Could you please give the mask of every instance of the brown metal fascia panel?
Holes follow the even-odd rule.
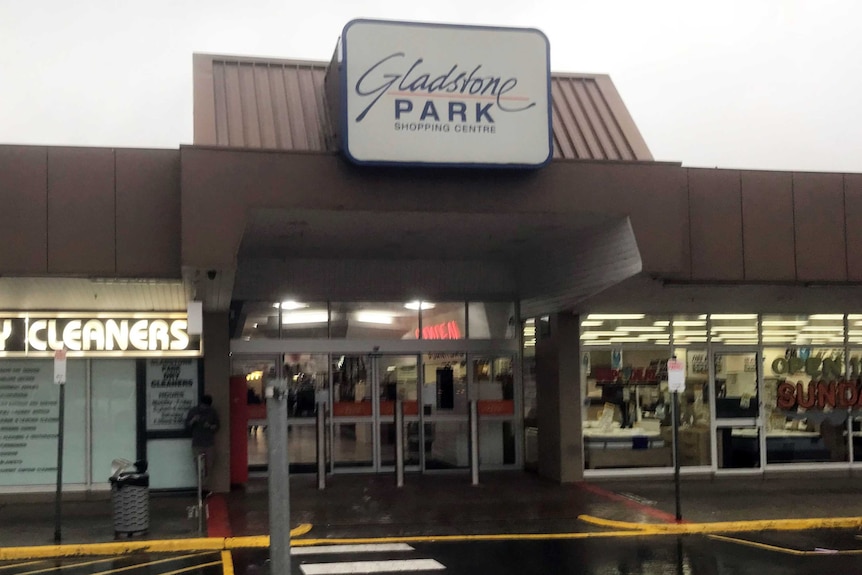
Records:
[[[862,254],[862,228],[859,224],[857,217],[862,211],[862,174],[844,174],[843,179],[845,210],[845,224],[847,255],[847,275],[848,281],[858,282],[862,281],[862,265],[859,265],[860,254]]]
[[[113,150],[93,148],[58,148],[48,148],[48,273],[53,274],[112,275],[116,272],[116,239],[115,158]]]
[[[318,125],[321,142],[320,149],[325,150],[336,151],[339,149],[333,145],[335,138],[335,132],[330,114],[330,110],[326,100],[326,75],[325,71],[312,71],[312,78],[315,88],[316,108],[318,112]]]
[[[739,171],[733,170],[692,169],[687,169],[688,179],[692,279],[696,281],[718,280],[725,281],[740,281],[744,279],[742,228],[742,214]]]
[[[255,85],[254,64],[248,63],[239,63],[239,71],[240,91],[244,142],[244,146],[252,148],[262,148],[261,136],[260,119],[258,107],[257,89]]]
[[[28,146],[0,146],[0,204],[3,208],[0,212],[0,274],[25,274],[43,275],[47,273],[47,173],[48,149],[44,147]]]
[[[215,123],[215,134],[217,145],[226,146],[230,144],[228,130],[229,122],[227,106],[227,83],[225,66],[223,62],[215,62],[213,65],[213,88]]]
[[[303,115],[302,98],[298,75],[298,69],[286,66],[284,69],[284,80],[287,108],[288,125],[291,136],[291,150],[309,150],[307,128]]]
[[[611,110],[604,93],[599,85],[593,81],[587,84],[588,93],[591,95],[594,104],[599,112],[603,127],[616,152],[617,158],[622,160],[629,161],[636,159],[633,151],[621,130],[618,122],[613,110]]]
[[[306,150],[322,151],[324,149],[320,135],[320,118],[318,112],[317,94],[315,92],[315,85],[311,70],[305,69],[297,69],[297,77],[299,89],[299,100],[304,129],[306,136]]]
[[[237,147],[247,147],[247,143],[244,136],[242,103],[240,86],[239,65],[234,63],[224,62],[225,88],[225,96],[227,115],[227,145]]]
[[[618,160],[631,159],[624,156],[611,135],[609,128],[612,123],[607,107],[604,103],[604,99],[597,86],[593,81],[585,81],[581,85],[590,105],[588,109],[590,109],[595,113],[591,118],[591,122],[595,129],[596,134],[605,152],[605,158],[612,160]]]
[[[844,199],[843,178],[841,174],[793,173],[794,216],[796,245],[797,279],[801,281],[833,281],[842,282],[847,280],[847,255],[844,226],[846,221]]]
[[[287,101],[284,76],[284,67],[279,65],[268,66],[269,82],[273,106],[276,141],[275,148],[282,149],[290,149],[292,146],[292,138],[289,126],[289,119],[287,111]]]
[[[269,81],[269,65],[262,64],[254,66],[254,80],[258,114],[260,130],[261,144],[262,148],[272,149],[277,148],[277,142],[273,104],[272,90]]]
[[[611,114],[617,123],[636,159],[644,161],[653,161],[654,158],[615,86],[608,75],[595,75],[595,83],[600,89],[610,109]]]
[[[792,195],[792,173],[786,172],[742,171],[741,178],[744,265],[745,281],[796,281],[795,239],[793,202]]]
[[[603,160],[607,159],[598,138],[596,136],[596,132],[590,119],[591,112],[589,109],[589,102],[580,83],[567,82],[561,85],[568,100],[571,104],[579,132],[582,134],[587,145],[588,155],[584,159],[599,160]]]
[[[597,150],[596,158],[608,160],[616,160],[620,159],[613,145],[607,135],[600,111],[596,106],[593,98],[590,93],[589,87],[592,82],[591,80],[587,80],[573,84],[573,89],[577,97],[585,116],[591,132],[596,142]]]
[[[573,159],[589,158],[589,152],[586,144],[575,122],[572,106],[563,92],[559,82],[552,82],[552,98],[551,102],[554,139],[559,145],[562,158]]]
[[[195,145],[211,145],[219,143],[216,134],[217,128],[216,124],[217,120],[215,102],[213,70],[213,60],[211,56],[199,54],[193,54],[193,140]]]
[[[175,150],[152,150],[122,149],[115,152],[116,170],[116,226],[117,274],[124,277],[181,277],[180,252],[180,197],[179,152]]]
[[[577,127],[576,131],[583,139],[586,148],[586,152],[580,159],[604,159],[604,155],[594,133],[593,128],[590,124],[584,105],[577,93],[576,87],[570,82],[562,82],[559,84],[564,98],[570,108],[574,118],[574,122]]]

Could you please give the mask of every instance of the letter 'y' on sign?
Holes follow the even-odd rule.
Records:
[[[66,350],[57,350],[54,355],[54,383],[58,385],[62,385],[66,383],[66,371],[67,364],[66,357],[67,353]]]
[[[685,366],[683,362],[673,358],[668,361],[668,380],[669,390],[672,392],[682,392],[685,388]]]

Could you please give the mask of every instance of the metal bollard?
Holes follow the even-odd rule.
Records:
[[[203,491],[203,481],[205,465],[206,465],[204,453],[199,453],[196,458],[197,474],[197,507],[198,533],[203,535],[204,529],[204,514]]]
[[[326,434],[325,429],[326,407],[326,403],[318,401],[317,406],[316,432],[318,489],[323,491],[326,487]]]
[[[474,486],[479,484],[479,457],[478,434],[478,409],[476,400],[469,401],[469,416],[470,438],[469,445],[470,453],[471,481]]]
[[[395,456],[396,484],[398,488],[403,487],[404,483],[404,451],[403,444],[404,440],[403,433],[403,400],[396,398],[394,414],[395,434]]]

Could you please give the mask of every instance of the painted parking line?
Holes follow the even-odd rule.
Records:
[[[432,559],[415,559],[413,560],[394,560],[362,561],[308,564],[301,565],[300,568],[305,575],[336,575],[356,573],[366,574],[375,573],[445,570],[445,566]]]
[[[145,557],[137,558],[133,556],[103,558],[83,561],[71,561],[58,565],[47,560],[13,563],[1,566],[5,570],[15,569],[8,575],[38,575],[44,573],[86,569],[87,575],[109,575],[142,569],[156,575],[173,575],[222,565],[222,560],[213,561],[214,553],[204,552],[150,560]],[[128,563],[121,566],[108,569],[100,569],[94,566],[116,564],[119,560]],[[152,567],[162,565],[165,571]],[[39,566],[43,568],[33,568]]]
[[[336,554],[384,552],[414,551],[413,547],[405,543],[380,543],[376,544],[368,544],[322,545],[310,547],[291,547],[291,555]]]
[[[669,534],[689,534],[694,533],[713,534],[759,531],[797,531],[823,529],[856,528],[862,527],[862,517],[821,518],[803,519],[780,519],[702,523],[670,524],[638,523],[608,520],[587,515],[582,515],[578,518],[587,523],[610,528],[637,531],[648,531]]]

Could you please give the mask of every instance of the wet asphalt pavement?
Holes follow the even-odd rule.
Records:
[[[620,538],[589,538],[574,540],[412,543],[406,549],[344,553],[314,553],[314,548],[303,548],[303,554],[292,556],[292,575],[305,575],[335,573],[366,573],[385,562],[396,561],[392,566],[418,573],[446,573],[450,575],[549,575],[564,574],[609,575],[645,574],[654,575],[726,575],[737,574],[778,575],[862,574],[862,540],[855,537],[858,531],[822,531],[796,532],[789,537],[779,533],[718,537],[698,535]],[[236,575],[270,575],[267,554],[261,551],[238,551],[233,554]],[[750,546],[751,541],[773,547]],[[784,547],[791,544],[800,548]]]

